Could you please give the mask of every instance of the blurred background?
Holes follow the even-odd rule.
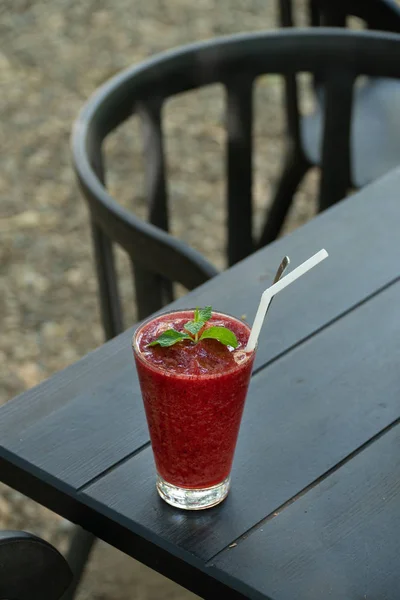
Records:
[[[0,148],[0,404],[72,363],[104,341],[100,323],[87,210],[76,185],[71,166],[69,140],[72,123],[82,105],[95,89],[118,71],[153,54],[181,44],[225,34],[274,28],[277,23],[275,0],[115,0],[2,0],[0,4]],[[217,266],[224,269],[223,102],[220,86],[211,86],[199,92],[191,92],[168,102],[165,115],[173,233],[200,251]],[[77,598],[118,599],[195,598],[191,594],[103,543],[97,545]],[[284,117],[282,107],[282,87],[279,80],[271,77],[258,83],[255,101],[255,228],[268,203],[279,170],[283,149]],[[144,214],[143,163],[139,125],[133,120],[111,135],[106,143],[110,191],[118,201],[140,215]],[[23,529],[37,533],[65,551],[71,525],[8,487],[0,486],[0,528]],[[311,172],[297,194],[287,229],[291,229],[309,219],[315,212],[316,173]],[[127,324],[135,323],[134,299],[128,262],[121,252],[118,259]],[[302,0],[295,2],[297,24],[304,22]]]

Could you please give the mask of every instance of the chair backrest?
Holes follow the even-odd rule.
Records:
[[[393,0],[336,0],[333,2],[329,0],[310,0],[314,5],[314,9],[318,15],[319,24],[323,26],[346,26],[347,17],[356,17],[364,21],[369,29],[398,33],[400,33],[400,6]]]
[[[311,27],[319,26],[332,27],[345,27],[347,17],[357,17],[366,23],[369,29],[396,33],[400,33],[400,6],[393,0],[308,0],[306,7],[308,11],[308,22]],[[295,20],[293,16],[293,0],[278,0],[278,7],[280,27],[291,27],[295,26]]]
[[[18,531],[0,531],[0,600],[58,600],[67,589],[72,579],[72,574],[66,561],[55,548],[43,540],[31,534]]]
[[[400,6],[393,0],[308,0],[306,6],[309,26],[314,27],[320,26],[327,27],[346,27],[347,17],[357,17],[363,21],[369,29],[396,33],[400,33]],[[299,91],[295,74],[288,74],[285,78],[285,108],[288,136],[301,149],[299,124],[300,117],[299,102]],[[293,14],[293,0],[278,0],[279,25],[284,28],[296,26],[295,18]],[[323,73],[315,73],[313,79],[315,88],[323,82]]]
[[[72,144],[75,168],[96,227],[127,251],[134,264],[158,277],[165,277],[170,281],[179,281],[190,289],[213,271],[200,256],[167,233],[167,200],[162,142],[162,106],[168,97],[209,84],[222,83],[226,93],[226,144],[228,223],[228,248],[231,264],[252,251],[251,203],[252,199],[252,103],[254,86],[258,77],[265,74],[293,75],[300,72],[323,73],[326,91],[322,156],[322,190],[324,186],[324,171],[328,170],[335,189],[330,191],[337,197],[344,197],[349,183],[349,141],[353,84],[358,75],[400,77],[400,37],[395,35],[316,28],[311,30],[285,30],[237,35],[185,46],[152,58],[117,75],[100,89],[84,107],[74,127]],[[134,113],[144,119],[152,140],[148,157],[152,171],[151,184],[148,191],[151,223],[145,223],[118,205],[105,188],[101,145],[106,135]],[[240,238],[239,249],[234,243]]]

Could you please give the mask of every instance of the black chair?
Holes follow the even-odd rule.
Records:
[[[31,534],[18,531],[0,531],[0,600],[58,600],[68,588],[72,575],[67,562],[53,546],[41,539]]]
[[[288,30],[238,35],[186,46],[152,58],[117,75],[97,91],[84,107],[74,126],[72,138],[73,161],[81,189],[89,207],[92,225],[103,320],[106,337],[111,337],[123,330],[113,257],[113,244],[119,244],[128,254],[133,268],[140,319],[159,309],[172,298],[171,283],[178,281],[189,289],[201,284],[218,272],[204,258],[168,233],[168,201],[166,189],[163,144],[162,106],[169,97],[216,82],[222,83],[226,92],[226,102],[227,242],[228,257],[230,265],[250,254],[259,243],[252,238],[252,105],[253,91],[259,76],[270,73],[288,77],[300,72],[323,73],[325,104],[321,165],[322,169],[321,209],[345,195],[350,182],[349,163],[350,150],[349,146],[353,87],[358,75],[400,78],[400,36],[319,28],[315,30]],[[147,130],[145,152],[147,161],[149,222],[144,222],[117,204],[106,189],[102,145],[107,135],[121,123],[134,115],[142,120]],[[273,232],[272,240],[279,232],[292,199],[292,183],[281,189],[271,208],[264,232]],[[75,557],[79,541],[84,542],[80,565],[76,564],[75,577],[77,582],[93,540],[89,534],[80,529],[73,553]]]
[[[360,188],[394,168],[400,164],[400,82],[386,79],[378,72],[375,77],[367,79],[354,90],[350,143],[349,162],[346,169],[349,188]],[[325,85],[324,72],[319,72],[314,75],[314,86],[316,105],[315,111],[311,115],[301,116],[299,109],[299,93],[295,74],[287,74],[285,84],[287,125],[287,147],[285,165],[276,194],[278,204],[285,197],[287,205],[302,179],[310,167],[322,165],[322,126],[325,107]],[[345,27],[349,17],[356,17],[362,20],[368,29],[400,33],[400,7],[392,0],[309,0],[307,7],[310,26]],[[337,189],[332,180],[325,179],[320,187],[319,206],[321,210],[344,197],[343,189]],[[280,26],[285,27],[293,27],[292,0],[279,0]],[[263,233],[262,244],[268,243],[274,238],[276,231],[267,228]]]

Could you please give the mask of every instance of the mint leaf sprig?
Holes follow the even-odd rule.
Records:
[[[184,325],[184,329],[190,333],[196,343],[199,341],[199,333],[206,323],[211,318],[212,312],[212,306],[208,306],[203,309],[196,308],[194,312],[194,320],[188,322]]]
[[[169,329],[164,332],[155,340],[148,344],[149,347],[157,345],[164,347],[168,347],[185,340],[189,340],[195,344],[204,339],[215,339],[226,346],[230,346],[234,348],[238,347],[238,341],[236,335],[229,329],[225,327],[213,326],[203,329],[207,322],[211,319],[212,313],[212,306],[207,306],[202,309],[196,308],[194,312],[194,319],[184,324],[184,332],[179,332],[173,329]]]
[[[165,347],[171,346],[178,342],[188,339],[192,339],[188,334],[182,333],[177,331],[173,329],[168,329],[161,334],[158,338],[147,345],[149,347],[153,346],[158,345]]]

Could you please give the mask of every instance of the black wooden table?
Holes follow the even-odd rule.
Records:
[[[331,257],[276,298],[263,330],[236,453],[231,494],[223,504],[208,511],[187,513],[172,508],[160,500],[155,489],[155,472],[130,345],[132,329],[0,409],[0,476],[1,480],[205,598],[241,598],[285,600],[363,600],[400,599],[400,169],[311,221],[305,226],[239,264],[174,304],[178,307],[211,304],[217,309],[252,319],[262,290],[268,285],[283,254],[291,256],[293,268],[324,246]]]

